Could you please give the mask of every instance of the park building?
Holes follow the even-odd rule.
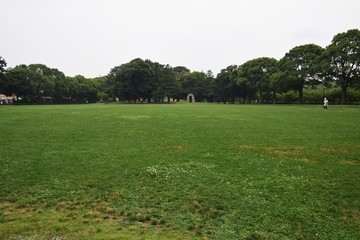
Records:
[[[16,100],[17,102],[17,96],[14,94],[11,95],[13,96],[7,96],[4,94],[0,93],[0,103],[1,105],[6,104],[11,104],[15,102]]]

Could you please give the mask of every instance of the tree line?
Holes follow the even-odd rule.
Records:
[[[169,102],[173,100],[185,99],[189,93],[194,94],[197,101],[232,103],[238,102],[247,103],[257,102],[261,103],[290,102],[320,102],[325,95],[331,100],[343,103],[354,102],[360,102],[360,31],[356,28],[334,36],[330,45],[324,48],[314,44],[307,44],[295,47],[286,53],[284,57],[279,60],[272,58],[264,57],[250,60],[241,65],[232,65],[223,69],[215,77],[211,71],[203,72],[191,71],[183,66],[172,67],[168,65],[138,58],[126,63],[112,68],[107,76],[88,79],[80,75],[72,77],[67,76],[59,70],[42,64],[19,65],[13,68],[6,69],[6,61],[0,56],[0,93],[10,94],[14,93],[24,102],[81,102],[112,101],[116,100],[131,102]]]

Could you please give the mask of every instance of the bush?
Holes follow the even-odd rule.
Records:
[[[289,91],[289,92],[279,95],[278,93],[276,97],[276,102],[279,103],[296,103],[298,100],[298,93],[294,91]]]
[[[329,101],[330,104],[334,104],[334,103],[338,104],[341,103],[341,92],[340,88],[332,88],[334,89],[325,90],[324,94],[324,98],[325,96]]]
[[[349,89],[347,95],[347,97],[348,103],[360,103],[360,90],[353,89]]]
[[[303,97],[304,103],[313,104],[318,104],[323,102],[323,98],[326,97],[331,104],[341,104],[341,90],[338,86],[333,88],[329,88],[324,90],[319,88],[318,89],[304,90]],[[277,103],[297,103],[299,99],[297,91],[290,91],[283,94],[277,94]],[[360,103],[360,90],[354,89],[349,89],[347,92],[347,103],[352,104]]]
[[[319,89],[315,89],[317,90],[312,90],[304,91],[303,97],[304,99],[304,103],[321,103],[323,100],[323,91]]]

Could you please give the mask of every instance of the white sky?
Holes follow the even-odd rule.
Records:
[[[350,29],[359,28],[360,22],[360,0],[203,0],[0,0],[0,54],[7,62],[9,68],[21,64],[41,63],[53,68],[57,68],[69,76],[80,74],[90,78],[108,74],[111,68],[128,62],[137,57],[175,66],[185,66],[194,71],[203,71],[212,70],[215,74],[230,65],[240,65],[249,60],[260,57],[272,57],[279,59],[293,47],[311,43],[326,47],[337,33],[344,32]]]

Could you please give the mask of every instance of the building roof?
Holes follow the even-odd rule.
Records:
[[[0,93],[0,100],[7,100],[16,98],[16,95],[14,94],[11,95],[13,96],[7,96],[4,94]]]

